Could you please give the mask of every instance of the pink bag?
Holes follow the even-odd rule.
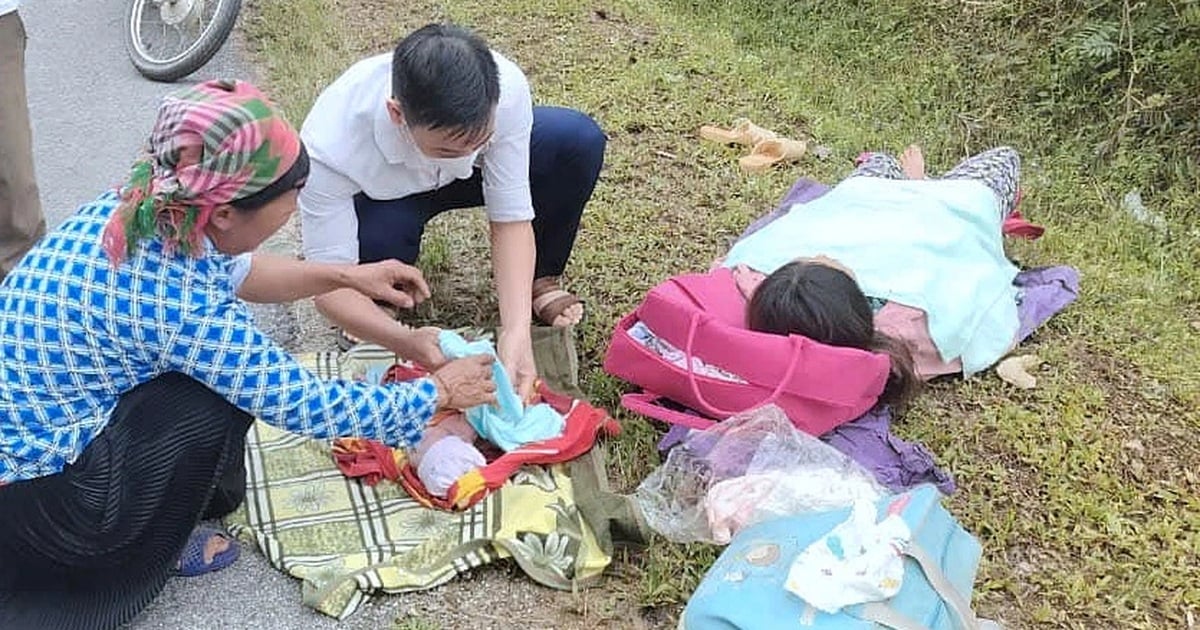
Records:
[[[603,365],[606,372],[642,387],[645,393],[623,395],[621,404],[631,411],[667,422],[703,429],[714,421],[657,405],[657,398],[664,397],[710,417],[722,419],[771,403],[780,406],[797,428],[817,436],[858,417],[874,406],[884,386],[891,366],[888,356],[850,348],[827,346],[799,336],[784,336],[750,331],[745,328],[743,299],[729,269],[718,269],[706,274],[690,274],[673,277],[651,289],[642,304],[617,324]],[[740,377],[745,383],[720,380],[674,365],[630,336],[627,331],[639,320],[659,337],[684,352],[690,367],[694,357]]]

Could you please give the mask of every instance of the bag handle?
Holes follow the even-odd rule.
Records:
[[[701,313],[697,312],[692,315],[684,351],[687,364],[685,368],[693,396],[708,412],[725,417],[736,415],[775,402],[782,393],[791,380],[798,364],[801,352],[794,338],[790,338],[792,345],[792,354],[788,367],[780,381],[771,394],[762,401],[739,411],[735,410],[724,410],[708,402],[701,393],[693,366],[693,351],[695,334],[699,326]]]
[[[909,544],[903,553],[917,562],[932,589],[939,595],[947,607],[957,630],[981,630],[981,620],[977,618],[971,609],[969,603],[953,585],[933,559],[921,548],[914,544]],[[924,626],[899,613],[883,602],[873,602],[863,606],[862,614],[865,619],[896,630],[927,630]]]
[[[694,415],[663,407],[655,402],[659,397],[649,393],[632,393],[621,396],[621,403],[626,409],[645,416],[665,422],[679,425],[698,430],[705,430],[715,425],[714,421]]]

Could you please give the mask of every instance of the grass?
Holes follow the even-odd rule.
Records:
[[[1055,127],[1009,96],[1023,73],[1048,70],[1003,66],[1002,46],[1014,33],[996,33],[974,49],[963,47],[952,12],[970,10],[949,3],[749,3],[708,0],[498,0],[488,3],[418,0],[260,0],[246,22],[268,74],[270,91],[299,122],[322,86],[360,56],[387,51],[401,34],[432,19],[449,19],[475,28],[528,71],[537,102],[574,106],[595,116],[611,137],[606,168],[587,214],[567,276],[589,304],[589,319],[579,332],[585,389],[612,410],[624,386],[598,369],[612,326],[654,283],[674,273],[704,268],[750,220],[770,208],[799,175],[834,181],[848,172],[851,158],[864,149],[899,149],[912,140],[922,142],[934,173],[972,152],[1000,143],[1016,145],[1026,157],[1024,213],[1050,229],[1038,242],[1013,244],[1011,254],[1025,266],[1067,263],[1082,269],[1084,291],[1079,301],[1039,332],[1024,348],[1046,359],[1035,391],[1013,391],[991,376],[935,383],[895,430],[928,446],[960,482],[948,506],[983,541],[985,553],[974,600],[981,614],[1002,619],[1012,627],[1139,628],[1188,627],[1200,607],[1200,286],[1200,231],[1196,230],[1197,186],[1146,181],[1146,173],[1164,171],[1154,147],[1124,149],[1102,161],[1094,159],[1089,139]],[[424,316],[442,325],[480,324],[495,313],[488,287],[484,222],[479,213],[459,213],[434,221],[422,256],[437,296]],[[636,600],[650,619],[668,624],[719,550],[703,546],[680,546],[659,542],[639,556],[625,559],[603,589]],[[703,123],[728,123],[740,115],[789,135],[804,135],[829,148],[831,155],[760,176],[745,176],[736,169],[736,152],[699,142],[694,131]],[[655,427],[625,414],[626,432],[609,452],[615,485],[630,490],[654,465]],[[1151,209],[1165,217],[1170,227],[1166,237],[1130,218],[1117,203],[1130,188],[1141,188]]]

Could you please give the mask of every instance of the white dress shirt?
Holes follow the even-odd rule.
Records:
[[[359,259],[358,224],[352,197],[361,192],[372,199],[391,200],[429,191],[472,176],[475,166],[481,166],[483,197],[490,222],[530,221],[534,218],[529,181],[529,154],[532,125],[532,100],[526,76],[513,62],[493,51],[499,70],[500,91],[494,134],[482,149],[463,158],[435,159],[423,156],[406,129],[391,122],[386,103],[391,96],[392,53],[371,57],[353,65],[317,98],[300,132],[311,158],[311,172],[298,200],[302,216],[303,249],[307,260],[356,263]]]

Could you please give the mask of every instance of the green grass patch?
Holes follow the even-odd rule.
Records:
[[[1050,53],[1030,35],[1017,2],[975,4],[862,1],[846,3],[722,2],[715,0],[499,0],[490,3],[375,0],[260,0],[247,24],[268,71],[270,90],[298,123],[322,86],[360,56],[387,51],[401,34],[432,19],[448,18],[475,28],[528,71],[538,103],[574,106],[595,116],[610,136],[606,168],[587,213],[568,273],[570,285],[588,301],[589,316],[579,333],[586,391],[611,409],[625,387],[598,369],[613,325],[654,283],[674,273],[704,268],[750,220],[769,209],[799,175],[831,182],[846,175],[857,152],[921,142],[935,174],[970,153],[999,144],[1015,145],[1025,155],[1025,214],[1050,229],[1039,242],[1011,244],[1010,253],[1025,266],[1066,263],[1082,269],[1082,298],[1023,348],[1046,359],[1035,391],[1015,391],[990,375],[933,384],[897,427],[899,434],[924,442],[960,482],[949,507],[983,540],[985,553],[975,598],[980,612],[1018,627],[1141,628],[1184,627],[1200,606],[1200,288],[1195,164],[1163,157],[1180,153],[1177,147],[1120,143],[1046,112],[1054,95],[1036,93],[1057,71]],[[462,212],[438,218],[427,235],[423,260],[436,294],[421,316],[445,326],[485,323],[495,318],[487,271],[486,227],[480,213]],[[622,561],[605,589],[670,619],[715,557],[716,548],[658,543],[639,556]],[[828,147],[830,156],[754,177],[738,172],[737,151],[702,143],[695,132],[702,123],[727,124],[739,116]],[[615,486],[629,490],[654,467],[656,429],[639,418],[623,415],[627,430],[609,451]],[[1165,235],[1130,218],[1119,202],[1133,188],[1168,226]]]

